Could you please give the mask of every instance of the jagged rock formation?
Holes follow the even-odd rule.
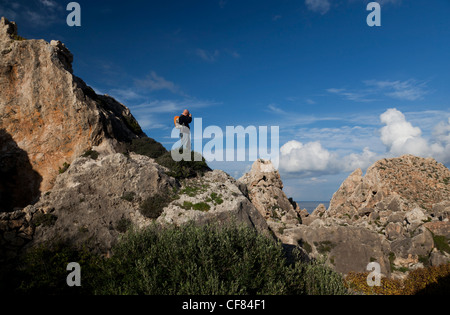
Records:
[[[17,25],[1,17],[0,26],[0,130],[10,135],[19,148],[26,152],[32,167],[42,178],[38,192],[33,191],[32,199],[39,196],[39,192],[49,191],[53,186],[55,179],[64,163],[70,163],[77,157],[89,149],[110,153],[120,151],[122,143],[144,135],[128,109],[110,97],[98,95],[81,80],[72,74],[72,65],[73,57],[69,50],[59,41],[47,42],[43,40],[25,40],[17,35]],[[29,190],[23,191],[17,186],[18,191],[13,194],[27,196]],[[13,200],[13,205],[8,210],[21,205],[17,200]]]
[[[279,173],[274,167],[271,161],[259,159],[253,165],[251,171],[242,176],[238,181],[241,186],[244,186],[250,200],[259,212],[266,220],[270,228],[280,240],[284,241],[284,229],[293,228],[301,223],[301,217],[283,191],[283,184]]]
[[[379,262],[385,275],[393,274],[398,277],[403,277],[406,271],[422,267],[427,264],[434,265],[450,262],[450,254],[447,250],[450,239],[450,224],[449,220],[450,208],[450,170],[433,159],[426,159],[408,155],[397,158],[380,160],[368,169],[364,177],[360,169],[352,173],[343,183],[332,199],[328,211],[321,205],[311,215],[302,217],[304,225],[285,231],[291,238],[290,243],[300,243],[314,257],[326,256],[329,263],[339,271],[345,273],[351,270],[363,272],[370,261]]]
[[[394,159],[384,159],[377,162],[368,169],[365,176],[362,176],[362,170],[358,169],[347,178],[337,192],[333,195],[327,215],[336,217],[360,215],[364,208],[391,212],[404,211],[410,211],[417,207],[431,212],[436,204],[450,200],[450,170],[443,165],[430,158],[425,159],[409,155]]]

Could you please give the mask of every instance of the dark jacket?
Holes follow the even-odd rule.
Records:
[[[181,115],[179,119],[179,124],[185,126],[190,129],[190,125],[189,125],[192,121],[192,117]]]

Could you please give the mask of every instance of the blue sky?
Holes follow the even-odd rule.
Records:
[[[450,167],[450,18],[450,0],[380,0],[382,27],[370,27],[366,24],[368,0],[252,0],[80,1],[82,27],[68,27],[66,21],[68,1],[46,0],[32,0],[22,1],[0,0],[0,14],[19,23],[19,34],[27,38],[62,40],[74,55],[74,73],[100,93],[111,95],[129,107],[149,136],[161,142],[169,149],[175,141],[170,138],[174,116],[188,107],[195,117],[203,117],[203,125],[232,126],[280,126],[280,169],[287,194],[298,200],[329,200],[345,178],[358,166],[364,170],[379,158],[397,156],[408,153],[426,157],[431,156]],[[237,178],[250,168],[252,162],[210,163]]]

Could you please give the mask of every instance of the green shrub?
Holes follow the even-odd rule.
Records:
[[[442,252],[446,252],[446,253],[450,254],[450,247],[448,243],[446,236],[436,235],[433,234],[433,238],[434,244],[437,249]]]
[[[200,154],[195,152],[191,152],[191,161],[184,161],[184,160],[177,162],[173,160],[171,152],[166,152],[161,156],[156,159],[156,162],[161,165],[168,168],[171,171],[167,174],[178,179],[190,178],[195,177],[211,170],[208,166],[205,159],[202,156],[200,159]],[[195,161],[196,158],[202,161]]]
[[[138,135],[142,135],[143,133],[143,132],[139,124],[134,117],[130,116],[126,116],[124,115],[122,116],[124,120],[124,121],[127,126],[134,134]]]
[[[219,205],[223,203],[222,195],[217,195],[219,194],[212,192],[210,196],[211,202],[212,200],[215,204]]]
[[[210,207],[207,203],[203,202],[198,203],[194,204],[192,202],[184,201],[183,205],[180,207],[186,210],[193,210],[202,211],[206,212],[210,210]]]
[[[151,158],[155,159],[167,153],[167,150],[158,142],[151,138],[145,137],[146,138],[135,139],[129,144],[127,145],[127,149],[129,152],[133,152],[137,154],[147,156]]]
[[[65,161],[62,167],[63,168],[59,168],[59,174],[62,174],[66,172],[70,166],[71,165],[66,162]]]
[[[156,220],[163,212],[163,209],[169,205],[172,200],[169,195],[164,193],[159,193],[161,194],[156,194],[147,198],[140,206],[140,211],[142,215],[148,218]]]
[[[320,263],[307,264],[299,261],[298,256],[293,254],[294,259],[288,264],[282,245],[246,226],[224,225],[216,224],[201,226],[190,224],[180,227],[172,226],[165,228],[155,224],[143,230],[129,230],[112,249],[112,257],[107,259],[90,253],[85,250],[73,250],[69,244],[62,244],[51,247],[38,247],[28,252],[21,261],[7,268],[0,268],[0,291],[10,293],[55,295],[64,294],[135,295],[247,295],[348,294],[347,289],[341,275]],[[81,287],[69,288],[66,283],[68,273],[66,269],[68,262],[79,262],[82,272]]]
[[[122,195],[121,199],[124,200],[129,201],[127,202],[132,202],[134,199],[136,194],[133,192],[126,192]]]
[[[217,224],[199,227],[192,224],[177,228],[162,229],[155,225],[143,231],[130,231],[114,249],[112,258],[107,261],[108,277],[101,289],[103,294],[193,295],[223,295],[262,294],[271,295],[294,294],[347,294],[342,277],[330,269],[320,264],[303,264],[298,261],[294,264],[288,265],[281,245],[247,227],[230,225],[224,226]]]
[[[91,150],[89,150],[84,153],[82,157],[84,157],[88,158],[88,157],[94,160],[97,160],[99,156],[99,153],[97,151]]]
[[[27,39],[19,35],[15,34],[10,36],[12,37],[11,38],[17,41],[23,41]]]
[[[31,295],[47,295],[90,294],[95,292],[97,285],[101,286],[101,282],[100,278],[101,274],[102,261],[100,257],[92,254],[83,249],[73,249],[69,244],[57,244],[52,247],[48,247],[43,245],[29,250],[19,261],[15,270],[10,270],[8,282],[12,287],[7,288],[9,294],[13,293]],[[67,266],[70,262],[77,262],[82,266],[81,287],[69,287],[65,281],[68,275]]]
[[[116,229],[117,231],[121,233],[125,233],[126,232],[132,227],[132,223],[130,219],[122,218],[117,222]]]
[[[50,214],[38,213],[33,217],[32,222],[36,228],[37,227],[40,226],[49,227],[53,226],[55,224],[57,220],[57,216]]]

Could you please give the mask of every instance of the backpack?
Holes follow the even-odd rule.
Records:
[[[181,129],[182,127],[182,125],[180,125],[179,120],[180,117],[179,116],[175,116],[174,119],[175,128],[177,129]]]

